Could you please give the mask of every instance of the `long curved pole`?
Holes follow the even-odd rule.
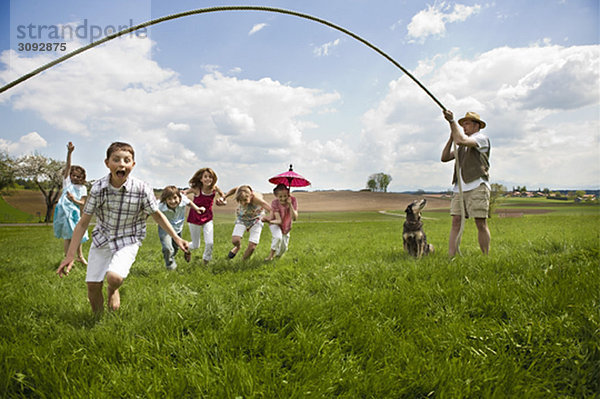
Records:
[[[277,13],[290,15],[306,19],[320,23],[343,33],[362,43],[384,57],[416,83],[442,110],[446,110],[445,106],[412,74],[389,55],[363,38],[340,26],[320,18],[299,12],[274,7],[258,6],[221,6],[192,10],[178,13],[151,20],[109,35],[88,45],[75,50],[28,73],[0,88],[1,93],[46,70],[83,52],[116,38],[141,29],[167,21],[193,15],[215,12],[236,11],[259,11]],[[462,211],[461,230],[457,239],[457,246],[460,242],[460,238],[464,224],[464,210]],[[459,194],[462,202],[462,188],[459,183]],[[456,163],[457,174],[459,172],[458,161]],[[455,145],[455,155],[457,153]]]
[[[323,19],[299,12],[279,8],[260,6],[220,6],[187,11],[166,16],[146,22],[140,24],[109,35],[103,38],[71,52],[34,70],[7,84],[0,89],[0,94],[22,82],[64,61],[101,44],[135,31],[144,28],[167,21],[187,16],[214,12],[235,11],[257,11],[270,12],[290,15],[306,19],[317,22],[337,30],[357,40],[375,51],[388,60],[408,76],[422,89],[444,110],[447,110],[440,101],[420,82],[407,70],[391,57],[387,54],[366,40],[344,28]]]

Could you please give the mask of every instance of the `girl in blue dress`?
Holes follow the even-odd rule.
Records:
[[[75,226],[79,220],[81,215],[80,207],[84,205],[87,194],[87,188],[85,185],[86,174],[85,169],[80,166],[75,165],[71,165],[71,155],[75,147],[70,141],[67,146],[67,155],[66,166],[63,173],[64,180],[63,183],[62,193],[55,207],[53,223],[55,237],[64,239],[64,252],[67,253]],[[86,265],[88,264],[82,253],[82,245],[80,244],[78,251],[78,261]],[[88,235],[86,231],[82,239],[82,243],[88,240]]]

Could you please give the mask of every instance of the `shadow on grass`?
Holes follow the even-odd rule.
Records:
[[[95,327],[107,314],[107,312],[102,313],[98,314],[93,313],[89,307],[84,309],[77,309],[65,307],[59,312],[59,318],[60,320],[76,329],[91,329]]]
[[[224,260],[218,260],[213,263],[209,263],[208,269],[212,274],[235,273],[250,270],[255,270],[270,264],[273,262],[266,261],[257,257],[252,257],[247,260],[242,260],[240,256],[240,259]]]
[[[387,252],[381,253],[381,261],[386,262],[395,263],[411,261],[417,261],[417,259],[408,254],[402,247],[398,248],[393,248]]]

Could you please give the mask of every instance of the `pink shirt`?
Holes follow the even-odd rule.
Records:
[[[213,202],[215,195],[214,191],[209,195],[204,194],[200,189],[200,194],[193,197],[193,203],[199,207],[203,207],[207,210],[201,214],[198,214],[194,209],[190,209],[188,216],[188,223],[199,225],[203,225],[209,221],[213,220],[213,211],[212,213]]]
[[[273,215],[279,212],[282,222],[280,226],[283,234],[287,234],[291,230],[292,224],[292,215],[288,205],[282,205],[278,199],[274,199],[271,204],[272,211]],[[296,197],[290,196],[291,203],[294,210],[297,210],[297,202]]]

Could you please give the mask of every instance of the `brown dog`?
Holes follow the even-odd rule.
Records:
[[[428,244],[423,228],[423,224],[420,213],[426,204],[426,199],[419,200],[416,200],[407,206],[406,211],[406,220],[403,226],[403,242],[404,250],[414,257],[419,258],[430,253],[434,253],[434,248],[432,244]]]

